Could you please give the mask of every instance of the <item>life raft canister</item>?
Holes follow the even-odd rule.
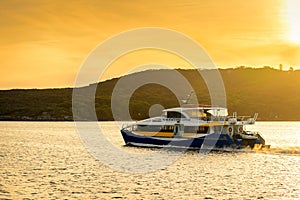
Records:
[[[230,125],[228,128],[228,132],[231,137],[233,134],[233,129]]]

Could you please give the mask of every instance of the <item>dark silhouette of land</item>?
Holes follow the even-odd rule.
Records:
[[[259,114],[258,120],[287,120],[296,121],[300,120],[300,113],[298,109],[300,104],[300,71],[296,70],[283,71],[267,67],[257,69],[244,67],[230,69],[219,69],[224,82],[227,99],[227,106],[230,113],[236,112],[240,115],[252,115],[257,111]],[[44,121],[69,121],[73,120],[72,107],[72,88],[64,88],[60,89],[26,89],[0,90],[0,120],[25,120],[32,121],[37,120]],[[149,117],[149,109],[155,104],[159,104],[166,108],[178,106],[180,103],[172,92],[166,87],[156,84],[146,84],[139,88],[130,96],[129,111],[131,118],[137,120]],[[115,86],[119,78],[109,80],[98,83],[95,99],[95,109],[97,114],[98,120],[115,120],[116,116],[113,117],[111,109],[111,97]],[[194,89],[198,99],[203,104],[210,104],[211,99],[208,90],[204,81],[196,70],[187,70],[177,69],[191,84]],[[133,80],[146,73],[163,73],[164,76],[168,76],[172,70],[153,70],[127,75],[126,78]],[[128,120],[126,117],[118,116],[116,120]],[[126,86],[123,92],[126,95]],[[186,91],[187,96],[190,91]],[[92,120],[87,117],[86,120]],[[122,101],[121,95],[119,100]],[[128,106],[124,109],[128,110]]]

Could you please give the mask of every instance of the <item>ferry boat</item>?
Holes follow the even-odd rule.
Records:
[[[229,117],[227,108],[202,105],[184,105],[181,107],[164,109],[161,116],[154,117],[128,124],[123,124],[121,131],[124,141],[126,145],[156,147],[172,147],[197,148],[207,148],[214,149],[230,147],[235,148],[241,148],[245,147],[256,148],[261,148],[265,146],[265,141],[258,132],[250,131],[245,131],[245,125],[254,125],[258,115],[257,112],[253,117],[239,116],[235,113]]]

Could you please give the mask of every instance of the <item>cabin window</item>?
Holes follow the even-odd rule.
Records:
[[[164,111],[162,114],[162,117],[167,117],[167,112]]]
[[[197,132],[198,133],[208,133],[208,131],[209,127],[199,126]]]
[[[204,110],[200,110],[196,109],[198,110],[189,110],[183,111],[191,118],[197,118],[197,119],[201,118],[206,117],[206,114],[202,111]]]
[[[174,128],[174,126],[163,126],[161,130],[161,132],[173,132]]]
[[[169,111],[168,113],[167,111],[167,118],[185,118],[184,114],[183,116],[182,113],[173,111]]]
[[[212,109],[205,111],[213,116],[227,116],[228,114],[228,113],[227,109]]]

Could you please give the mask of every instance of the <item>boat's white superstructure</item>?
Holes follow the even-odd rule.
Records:
[[[195,141],[189,141],[190,147],[194,147],[198,145],[202,145],[203,141],[209,139],[215,141],[210,144],[218,147],[231,146],[243,147],[248,146],[252,147],[256,144],[264,145],[265,143],[263,138],[256,132],[245,131],[244,125],[254,124],[258,115],[256,114],[252,117],[238,117],[236,113],[229,117],[227,108],[219,107],[192,105],[185,105],[181,107],[171,108],[163,110],[162,115],[161,116],[145,119],[126,126],[121,131],[126,144],[148,143],[154,145],[163,145],[171,143],[176,138],[180,138],[188,140],[194,139]],[[184,146],[186,143],[176,143],[175,145]]]

